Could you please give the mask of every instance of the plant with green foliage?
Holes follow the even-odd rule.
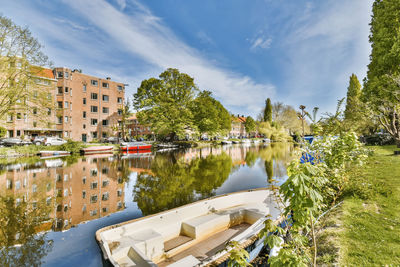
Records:
[[[395,138],[398,146],[400,146],[400,85],[397,81],[400,76],[400,22],[399,18],[400,2],[397,0],[376,0],[373,4],[372,12],[371,27],[371,33],[369,38],[372,48],[370,57],[371,61],[369,65],[363,91],[363,99],[367,104],[378,119],[380,124]]]
[[[352,123],[357,123],[361,118],[360,114],[361,104],[360,98],[361,96],[361,85],[356,75],[352,74],[350,77],[349,85],[347,89],[346,105],[345,108],[344,115],[344,119]]]
[[[264,110],[264,114],[263,121],[267,122],[272,123],[272,106],[270,98],[267,98],[266,103],[265,109]]]
[[[46,55],[41,51],[42,47],[36,38],[34,38],[28,28],[19,26],[6,17],[0,15],[0,116],[2,120],[7,114],[11,117],[16,112],[21,112],[32,115],[36,120],[45,122],[47,115],[48,109],[53,107],[51,99],[51,90],[54,89],[50,86],[38,86],[35,80],[42,78],[43,66],[50,64]]]
[[[6,128],[0,126],[0,138],[2,138],[6,136],[7,130]]]
[[[81,149],[85,148],[86,146],[83,142],[75,141],[71,140],[73,139],[69,139],[68,138],[67,143],[63,144],[58,148],[61,150],[68,151],[74,154],[80,153]]]
[[[133,107],[138,111],[137,116],[140,123],[151,125],[152,130],[157,134],[166,135],[170,135],[173,140],[177,136],[184,136],[186,130],[194,129],[193,115],[191,111],[192,104],[195,94],[198,90],[193,78],[184,73],[180,73],[178,69],[169,68],[158,76],[160,77],[143,80],[134,97]]]
[[[207,133],[211,137],[218,135],[225,135],[231,128],[231,118],[229,113],[224,107],[221,103],[212,97],[211,92],[207,91],[201,91],[198,95],[194,100],[192,106],[192,111],[194,122],[201,136],[202,134]]]
[[[306,144],[300,149],[300,155],[312,155],[314,160],[303,163],[298,159],[294,159],[287,168],[288,179],[283,183],[275,194],[277,198],[277,202],[282,208],[282,215],[290,222],[291,226],[283,228],[276,225],[269,219],[265,222],[265,228],[261,234],[265,237],[265,241],[270,247],[281,246],[282,238],[272,233],[276,233],[283,236],[286,232],[288,237],[277,255],[270,258],[269,262],[271,266],[306,266],[311,264],[316,267],[317,247],[315,232],[315,224],[319,215],[329,207],[333,205],[338,197],[343,191],[346,180],[346,175],[354,164],[362,164],[367,157],[367,153],[358,140],[355,133],[343,133],[339,137],[327,136],[319,140],[315,140],[312,145]]]
[[[244,124],[246,132],[249,134],[252,132],[254,132],[256,129],[256,123],[254,119],[250,116],[249,115],[246,119],[245,124]]]
[[[251,265],[248,261],[249,258],[249,254],[245,249],[241,247],[239,242],[237,241],[230,241],[227,246],[230,251],[230,257],[228,263],[228,267],[236,267],[247,266]]]

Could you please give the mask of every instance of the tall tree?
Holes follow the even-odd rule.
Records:
[[[41,50],[42,46],[32,35],[28,28],[23,28],[15,24],[9,19],[0,15],[0,115],[0,119],[4,119],[5,115],[19,111],[30,112],[36,115],[40,118],[39,114],[46,114],[48,110],[51,106],[52,100],[49,96],[52,88],[49,86],[37,86],[36,81],[42,76],[43,66],[50,64],[47,57]]]
[[[221,103],[212,97],[211,92],[207,91],[201,91],[193,102],[192,109],[194,124],[196,125],[200,135],[207,133],[211,136],[214,136],[218,134],[222,134],[223,135],[228,132],[231,128],[231,120],[229,112],[225,109]]]
[[[250,134],[250,132],[251,132],[255,131],[256,127],[256,123],[254,119],[250,116],[249,115],[246,119],[245,124],[245,128],[246,132]]]
[[[356,122],[360,119],[361,105],[360,96],[361,98],[361,85],[356,75],[352,74],[350,77],[349,85],[347,89],[346,108],[345,106],[344,116],[345,120],[352,122]]]
[[[143,81],[134,96],[134,108],[138,111],[137,115],[140,123],[145,124],[149,124],[154,132],[164,135],[170,135],[173,139],[176,135],[183,136],[186,130],[194,128],[192,112],[191,107],[195,94],[198,89],[194,83],[194,79],[185,73],[180,73],[178,69],[169,68],[159,75],[159,79],[155,78],[151,78]]]
[[[264,121],[267,122],[272,123],[272,106],[270,98],[267,98],[266,103],[266,105],[264,111]]]
[[[373,4],[373,13],[371,23],[371,32],[369,39],[372,47],[372,51],[370,57],[371,60],[368,69],[363,91],[363,99],[368,105],[374,113],[383,127],[396,139],[398,146],[400,146],[400,87],[397,81],[400,77],[400,22],[399,18],[400,6],[400,1],[396,0],[376,0]]]

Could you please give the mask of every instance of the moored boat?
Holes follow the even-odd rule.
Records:
[[[70,152],[68,151],[39,151],[38,155],[41,157],[52,157],[61,156],[70,155]]]
[[[152,146],[153,145],[142,142],[123,142],[120,147],[122,151],[131,151],[146,150],[150,150]]]
[[[183,266],[188,267],[195,266],[218,265],[226,261],[229,256],[229,248],[225,248],[228,241],[237,241],[241,247],[250,250],[250,261],[256,257],[264,245],[263,240],[258,237],[259,232],[263,229],[267,214],[274,220],[278,219],[279,213],[270,190],[264,188],[253,190],[243,191],[210,198],[160,213],[110,226],[101,229],[96,232],[96,238],[103,252],[103,256],[115,266]]]
[[[152,149],[147,149],[149,150],[145,150],[127,151],[123,151],[121,154],[121,159],[137,158],[140,157],[150,157],[152,155],[151,150]]]
[[[269,143],[272,141],[268,138],[264,138],[262,141],[265,143]]]
[[[112,146],[90,146],[92,147],[88,147],[81,150],[82,153],[86,155],[89,154],[97,154],[108,153],[112,153],[114,147]]]
[[[232,141],[224,140],[222,141],[221,142],[222,145],[232,144]]]
[[[241,142],[237,140],[233,140],[232,143],[235,144],[239,144]]]

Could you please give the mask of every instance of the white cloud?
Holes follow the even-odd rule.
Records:
[[[286,71],[286,88],[293,88],[282,101],[294,104],[304,104],[310,108],[314,106],[320,106],[321,112],[328,111],[334,112],[337,99],[345,97],[349,76],[354,72],[361,81],[365,75],[369,61],[370,47],[368,40],[372,1],[359,0],[347,1],[345,5],[342,1],[335,1],[329,0],[311,8],[306,9],[305,14],[299,14],[300,19],[292,22],[292,31],[287,33],[287,38],[281,43],[287,54]]]
[[[126,5],[126,0],[116,0],[116,1],[119,6],[120,10],[124,10],[125,9],[127,4]]]
[[[220,67],[212,63],[212,60],[208,59],[202,55],[196,50],[190,47],[183,42],[167,27],[147,9],[137,2],[137,12],[129,16],[121,12],[103,0],[95,0],[73,1],[70,0],[65,2],[79,12],[93,24],[103,31],[113,39],[117,45],[125,48],[127,52],[140,57],[144,60],[154,65],[156,74],[169,67],[177,68],[181,71],[195,77],[195,81],[201,89],[212,91],[223,103],[233,109],[232,112],[241,112],[246,110],[254,115],[263,105],[266,96],[274,96],[275,90],[274,85],[257,83],[249,77]]]
[[[271,38],[263,37],[258,37],[252,41],[252,44],[250,49],[254,51],[256,48],[260,48],[265,49],[269,48],[272,42],[272,40]]]

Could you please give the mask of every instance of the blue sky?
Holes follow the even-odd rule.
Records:
[[[365,76],[370,52],[368,40],[372,0],[206,0],[196,1],[180,0],[67,0],[63,1],[49,0],[0,0],[0,12],[20,25],[28,26],[44,47],[44,51],[57,66],[82,69],[84,73],[112,79],[129,84],[126,96],[131,97],[143,79],[157,76],[168,67],[173,67],[192,76],[201,90],[209,90],[232,113],[256,116],[262,109],[267,98],[297,107],[303,103],[310,111],[317,105],[322,113],[334,111],[338,99],[345,97],[350,74],[355,73],[361,81]]]

